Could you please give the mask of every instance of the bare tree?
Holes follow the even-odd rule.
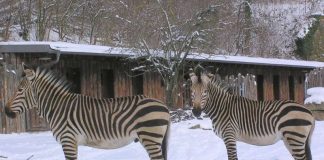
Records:
[[[71,34],[71,30],[73,30],[72,24],[71,26],[73,16],[77,11],[81,6],[82,8],[83,3],[80,3],[79,5],[78,1],[74,0],[56,0],[54,4],[55,4],[54,8],[53,23],[52,21],[53,25],[52,26],[56,29],[58,36],[59,40],[62,41],[66,39],[69,34]]]
[[[139,42],[135,48],[139,48],[139,53],[135,60],[139,63],[139,67],[134,68],[133,70],[150,71],[157,71],[161,77],[165,87],[165,98],[166,104],[170,107],[175,107],[176,93],[178,90],[178,84],[183,75],[181,74],[187,58],[191,51],[197,49],[198,46],[204,42],[204,35],[206,35],[209,19],[215,16],[216,12],[216,8],[212,6],[196,14],[190,19],[183,21],[179,21],[176,16],[172,17],[170,14],[170,9],[167,9],[167,5],[158,0],[157,5],[160,9],[158,13],[161,13],[161,18],[159,22],[163,24],[163,25],[155,29],[155,34],[159,34],[159,47],[151,47],[149,42],[142,36],[137,37]]]
[[[251,42],[252,21],[252,15],[251,0],[243,0],[238,6],[237,14],[238,12],[237,21],[237,37],[235,41],[236,41],[236,48],[237,50],[235,54],[241,54],[246,55],[250,54]]]
[[[51,23],[53,14],[54,4],[55,6],[55,1],[51,1],[37,0],[36,3],[36,40],[42,41],[45,40],[47,34],[51,28]]]
[[[23,40],[27,41],[31,39],[30,38],[29,36],[32,25],[32,9],[33,11],[32,4],[32,0],[28,0],[26,1],[19,1],[18,18],[18,22],[20,27],[20,31],[19,33]]]
[[[18,2],[13,0],[14,1],[3,0],[5,1],[0,1],[1,6],[5,6],[0,10],[0,19],[2,23],[0,23],[0,31],[2,32],[2,36],[5,41],[9,40],[11,32],[12,27],[16,18],[17,12],[17,6]]]

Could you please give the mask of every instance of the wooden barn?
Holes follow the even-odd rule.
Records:
[[[16,85],[21,76],[21,62],[32,65],[40,65],[56,58],[56,54],[60,53],[60,62],[53,67],[75,85],[73,86],[74,92],[96,97],[116,97],[142,94],[159,99],[163,101],[165,96],[162,81],[157,73],[134,73],[129,70],[135,66],[131,66],[125,58],[135,54],[128,50],[103,46],[84,45],[58,42],[0,42],[0,133],[4,133],[34,131],[48,130],[48,126],[44,120],[38,117],[35,111],[31,111],[12,120],[7,118],[4,113],[4,107],[9,98],[14,94]],[[197,56],[192,56],[188,57],[188,61],[205,66],[212,66],[218,69],[218,73],[232,83],[237,84],[236,87],[238,94],[254,99],[261,100],[284,99],[292,99],[297,101],[303,103],[305,96],[305,74],[315,68],[324,67],[324,63],[320,62],[300,61],[233,56],[212,56],[200,54]],[[177,106],[182,107],[186,105],[190,105],[190,92],[187,87],[183,87],[187,76],[184,77],[179,84],[180,88],[178,94]],[[233,78],[227,75],[247,75],[248,76],[237,76]]]

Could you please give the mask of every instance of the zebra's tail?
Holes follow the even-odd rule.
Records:
[[[310,142],[309,138],[311,137],[308,137],[306,141],[305,149],[306,155],[307,160],[312,160],[312,158],[310,146]]]
[[[312,160],[311,148],[310,150],[310,148],[312,135],[315,127],[315,121],[313,121],[313,125],[311,129],[307,138],[305,148],[305,152],[307,160]]]
[[[167,160],[168,144],[170,131],[170,122],[169,120],[169,124],[168,124],[166,132],[162,142],[162,153],[164,157],[164,160]]]

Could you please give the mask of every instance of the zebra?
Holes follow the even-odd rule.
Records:
[[[231,94],[226,84],[213,74],[202,71],[198,73],[190,72],[190,78],[192,82],[191,88],[193,107],[192,111],[195,116],[199,118],[202,111],[210,118],[212,122],[213,130],[217,136],[221,138],[225,144],[229,160],[238,160],[237,156],[236,141],[240,141],[249,144],[261,146],[274,144],[281,139],[290,153],[295,160],[311,160],[312,158],[310,148],[311,137],[314,127],[314,118],[311,112],[302,105],[292,101],[286,100],[260,101],[253,100],[237,95]]]
[[[15,95],[7,104],[5,108],[6,115],[12,118],[32,108],[36,108],[38,115],[45,118],[49,124],[50,129],[57,142],[61,144],[66,159],[72,160],[77,159],[77,151],[78,145],[83,145],[103,149],[113,149],[122,147],[127,145],[134,141],[139,141],[147,152],[151,160],[167,160],[167,155],[168,135],[170,127],[170,116],[168,107],[158,100],[146,97],[141,95],[115,98],[96,98],[71,92],[69,82],[50,69],[40,67],[34,68],[23,65],[23,75]]]

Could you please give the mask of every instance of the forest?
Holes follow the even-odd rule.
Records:
[[[164,50],[165,44],[170,38],[176,43],[186,41],[191,38],[193,41],[190,48],[191,51],[213,54],[234,55],[244,55],[262,57],[320,59],[320,56],[312,56],[308,55],[313,46],[317,46],[323,43],[323,32],[314,45],[313,43],[314,35],[320,24],[320,16],[312,16],[317,13],[323,14],[324,4],[321,0],[201,0],[83,0],[0,0],[0,41],[62,41],[76,43],[136,48],[146,47],[152,49]],[[318,54],[323,51],[323,48],[316,48],[313,54]],[[168,35],[171,30],[172,36]]]

